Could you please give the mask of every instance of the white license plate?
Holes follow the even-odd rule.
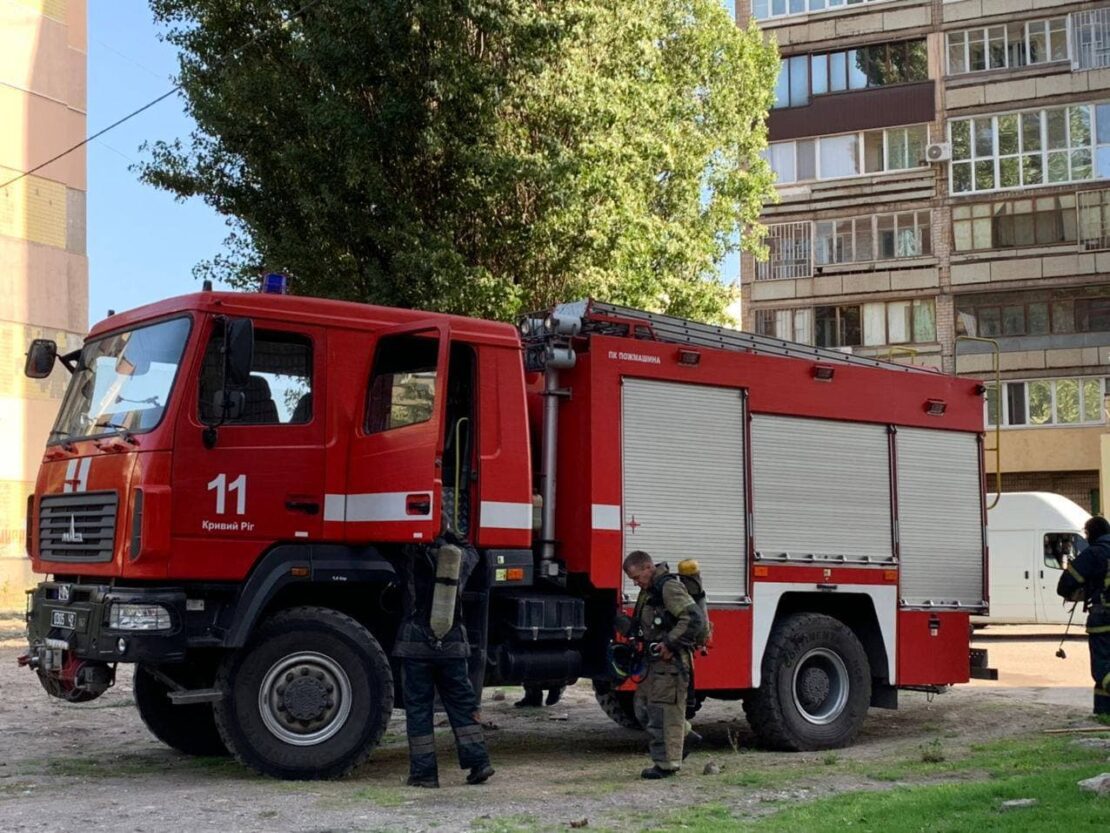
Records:
[[[77,626],[77,615],[76,611],[59,610],[53,610],[51,613],[51,626],[75,630]]]

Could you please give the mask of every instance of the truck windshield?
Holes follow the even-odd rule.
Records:
[[[55,442],[114,433],[137,433],[151,430],[161,422],[192,323],[188,318],[176,318],[86,342],[63,401],[50,441]]]

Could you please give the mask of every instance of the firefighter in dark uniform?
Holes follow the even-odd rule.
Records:
[[[409,786],[439,787],[434,733],[433,706],[437,690],[454,732],[460,767],[470,770],[466,779],[469,784],[481,784],[495,773],[491,766],[478,716],[479,704],[468,674],[469,645],[461,614],[461,591],[479,559],[473,547],[448,533],[431,546],[407,546],[400,570],[403,581],[403,616],[392,654],[402,660],[402,684],[410,758]]]
[[[626,575],[641,589],[636,605],[641,632],[646,646],[647,672],[635,695],[646,708],[648,718],[649,748],[653,766],[642,771],[641,776],[646,779],[660,779],[674,775],[682,765],[684,742],[690,727],[686,720],[686,706],[695,636],[701,625],[701,611],[680,580],[673,580],[665,564],[655,565],[649,554],[635,550],[627,556],[623,564]]]
[[[1067,566],[1058,583],[1057,593],[1070,601],[1082,601],[1088,614],[1086,626],[1090,656],[1091,671],[1094,682],[1094,714],[1099,715],[1110,715],[1110,568],[1110,522],[1099,515],[1088,520],[1084,529],[1089,546]]]

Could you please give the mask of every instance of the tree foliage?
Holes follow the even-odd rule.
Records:
[[[745,248],[761,246],[760,208],[773,194],[771,171],[759,154],[766,144],[765,118],[777,69],[776,50],[754,29],[740,31],[716,0],[319,0],[303,10],[304,0],[150,0],[156,18],[180,53],[180,80],[197,129],[187,142],[155,143],[140,171],[145,181],[182,197],[199,196],[228,217],[233,229],[225,252],[198,266],[198,273],[246,288],[263,269],[290,271],[300,293],[501,318],[584,295],[704,319],[720,318],[734,291],[716,280],[716,268],[742,229]]]

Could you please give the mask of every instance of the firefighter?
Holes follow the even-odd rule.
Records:
[[[439,786],[433,722],[433,706],[436,691],[454,732],[460,767],[470,770],[465,780],[470,784],[481,784],[494,774],[486,748],[479,716],[479,704],[468,674],[469,645],[461,613],[461,591],[478,561],[478,553],[469,545],[449,532],[430,546],[408,546],[401,565],[403,584],[403,616],[392,654],[402,660],[402,683],[410,757],[409,786],[435,788]]]
[[[647,665],[646,676],[637,689],[636,696],[645,707],[648,718],[649,750],[654,765],[640,772],[642,778],[656,780],[674,775],[682,765],[684,742],[690,727],[686,720],[686,704],[696,636],[702,628],[702,614],[680,580],[675,580],[665,564],[655,565],[651,556],[644,551],[633,551],[624,559],[625,574],[641,589],[636,604],[636,614],[646,648]]]
[[[1084,530],[1089,546],[1067,566],[1058,583],[1057,593],[1070,601],[1082,601],[1088,614],[1086,626],[1090,655],[1091,674],[1094,680],[1094,714],[1099,715],[1110,715],[1110,568],[1110,523],[1104,517],[1094,516],[1087,521]]]

